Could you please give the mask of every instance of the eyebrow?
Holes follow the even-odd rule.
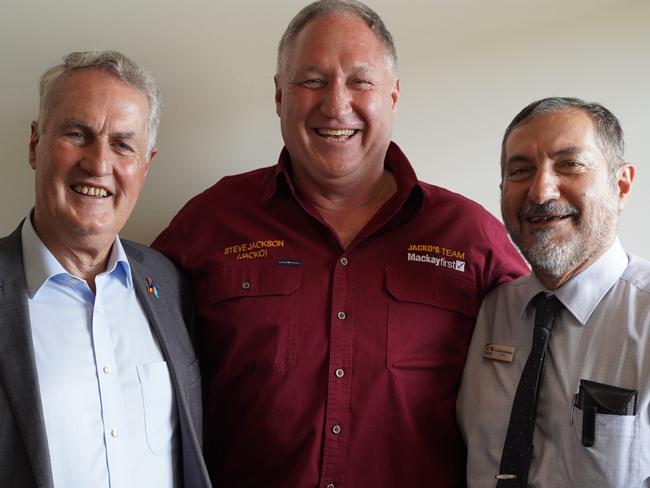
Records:
[[[584,154],[582,148],[575,146],[570,146],[568,147],[559,149],[550,154],[553,159],[564,156],[572,156]],[[507,160],[507,164],[523,162],[523,163],[527,163],[532,162],[532,159],[524,155],[519,154],[515,154]]]
[[[64,122],[60,127],[65,128],[77,127],[89,133],[94,134],[95,132],[93,128],[89,124],[85,122],[80,119],[73,117]],[[109,137],[113,138],[126,139],[132,139],[135,137],[135,133],[131,131],[120,131],[109,134]]]
[[[559,150],[552,153],[551,152],[551,157],[556,158],[561,156],[578,155],[583,153],[583,151],[580,147],[574,146],[568,146],[570,147],[563,148]]]
[[[313,72],[322,74],[327,72],[327,70],[321,67],[313,65],[309,65],[307,66],[301,66],[296,68],[295,72],[298,73]],[[359,73],[373,71],[373,68],[369,65],[362,64],[362,65],[351,66],[350,73]]]
[[[92,132],[92,128],[86,123],[80,119],[74,118],[74,117],[64,121],[61,125],[61,127],[66,128],[75,127],[83,129],[86,131]]]
[[[120,131],[109,134],[111,138],[128,139],[132,139],[136,136],[134,132],[118,132]]]

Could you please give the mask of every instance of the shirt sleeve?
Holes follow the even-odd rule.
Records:
[[[530,272],[530,268],[520,253],[512,243],[503,225],[490,214],[488,218],[482,220],[482,230],[487,247],[484,251],[485,260],[480,281],[480,301],[490,291],[497,286],[515,279]]]

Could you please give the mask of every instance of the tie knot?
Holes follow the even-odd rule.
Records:
[[[535,327],[542,327],[548,329],[552,329],[553,323],[558,312],[562,305],[555,295],[547,296],[541,291],[534,299],[536,313],[535,314]]]

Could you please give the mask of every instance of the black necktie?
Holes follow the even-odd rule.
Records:
[[[529,468],[533,452],[533,435],[535,423],[538,390],[540,385],[545,354],[553,325],[557,312],[562,305],[555,296],[546,297],[544,293],[540,293],[534,299],[536,312],[532,348],[525,365],[516,391],[500,464],[500,473],[497,477],[496,488],[526,488]]]

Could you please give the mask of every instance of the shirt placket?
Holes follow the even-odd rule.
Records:
[[[104,428],[104,438],[106,449],[106,459],[111,487],[124,487],[129,486],[129,480],[127,462],[125,454],[127,448],[124,444],[126,440],[125,423],[121,414],[123,402],[109,323],[107,319],[109,315],[100,298],[100,285],[98,282],[96,295],[92,313],[92,333],[95,356],[95,364],[100,396],[102,421]]]
[[[320,481],[320,488],[342,488],[348,446],[350,437],[350,409],[352,366],[352,354],[354,315],[351,304],[353,292],[353,265],[350,253],[346,253],[337,260],[334,271],[332,297],[330,313],[330,340],[328,374],[328,380],[323,459]]]

